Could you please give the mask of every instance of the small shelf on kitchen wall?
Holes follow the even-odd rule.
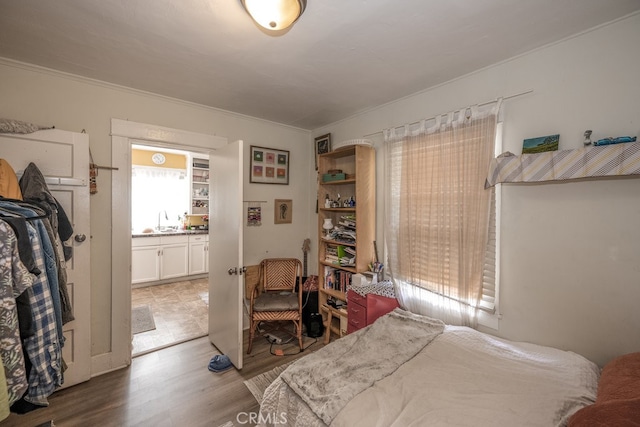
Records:
[[[199,155],[194,155],[191,159],[191,214],[208,214],[209,210],[209,160],[207,156]]]
[[[640,142],[630,142],[611,145],[595,146],[588,146],[576,149],[552,151],[533,154],[523,154],[518,156],[508,152],[492,160],[485,185],[485,189],[500,183],[524,183],[571,180],[585,178],[591,178],[640,175]]]

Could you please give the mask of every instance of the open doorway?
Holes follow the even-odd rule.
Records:
[[[209,192],[209,156],[204,153],[185,150],[177,147],[149,145],[145,142],[131,143],[131,256],[132,264],[131,285],[132,357],[208,335],[208,226]]]
[[[210,175],[210,187],[215,189],[210,195],[210,213],[209,238],[211,243],[209,252],[209,340],[222,354],[227,354],[238,369],[242,368],[242,283],[243,275],[229,273],[234,270],[239,271],[243,265],[243,235],[242,218],[244,174],[242,170],[244,146],[241,140],[230,143],[226,138],[214,135],[203,134],[114,118],[111,122],[112,163],[113,168],[111,194],[112,241],[111,264],[112,289],[111,296],[111,351],[92,360],[97,370],[105,371],[129,365],[132,359],[131,296],[131,269],[122,267],[131,265],[132,231],[129,213],[131,209],[131,145],[143,142],[161,147],[174,147],[209,154],[211,166]]]

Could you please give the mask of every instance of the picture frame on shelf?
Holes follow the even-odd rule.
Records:
[[[526,139],[523,140],[523,147],[522,154],[532,154],[550,151],[558,151],[560,134],[551,135],[545,136]]]
[[[288,224],[292,223],[292,199],[274,199],[274,224]]]
[[[281,150],[251,145],[250,148],[250,166],[249,171],[250,177],[250,183],[276,184],[289,185],[289,180],[290,152],[287,150]]]
[[[318,170],[318,156],[321,154],[327,153],[331,151],[331,134],[327,132],[327,134],[319,136],[314,139],[315,143],[315,169]]]

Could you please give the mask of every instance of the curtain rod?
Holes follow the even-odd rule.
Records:
[[[533,88],[519,93],[506,96],[502,97],[503,100],[505,100],[517,97],[528,94],[533,92]],[[501,98],[496,98],[496,99],[477,104],[479,106],[484,106],[496,102]],[[378,134],[382,134],[383,130],[375,132],[363,136],[363,138],[371,137]],[[420,123],[422,120],[421,120],[407,124],[410,126],[412,126]],[[452,111],[458,111],[464,109],[469,108],[469,106],[460,108]],[[389,129],[393,129],[407,125],[397,125],[399,126],[394,126]],[[424,120],[430,120],[435,119],[438,115],[432,117]],[[442,115],[447,114],[444,113],[440,115]]]

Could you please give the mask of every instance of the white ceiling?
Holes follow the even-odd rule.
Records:
[[[252,22],[238,0],[0,0],[0,56],[69,73],[307,129],[314,129],[376,106],[428,88],[640,10],[640,0],[309,0],[305,13],[287,33],[276,37],[267,35]]]

